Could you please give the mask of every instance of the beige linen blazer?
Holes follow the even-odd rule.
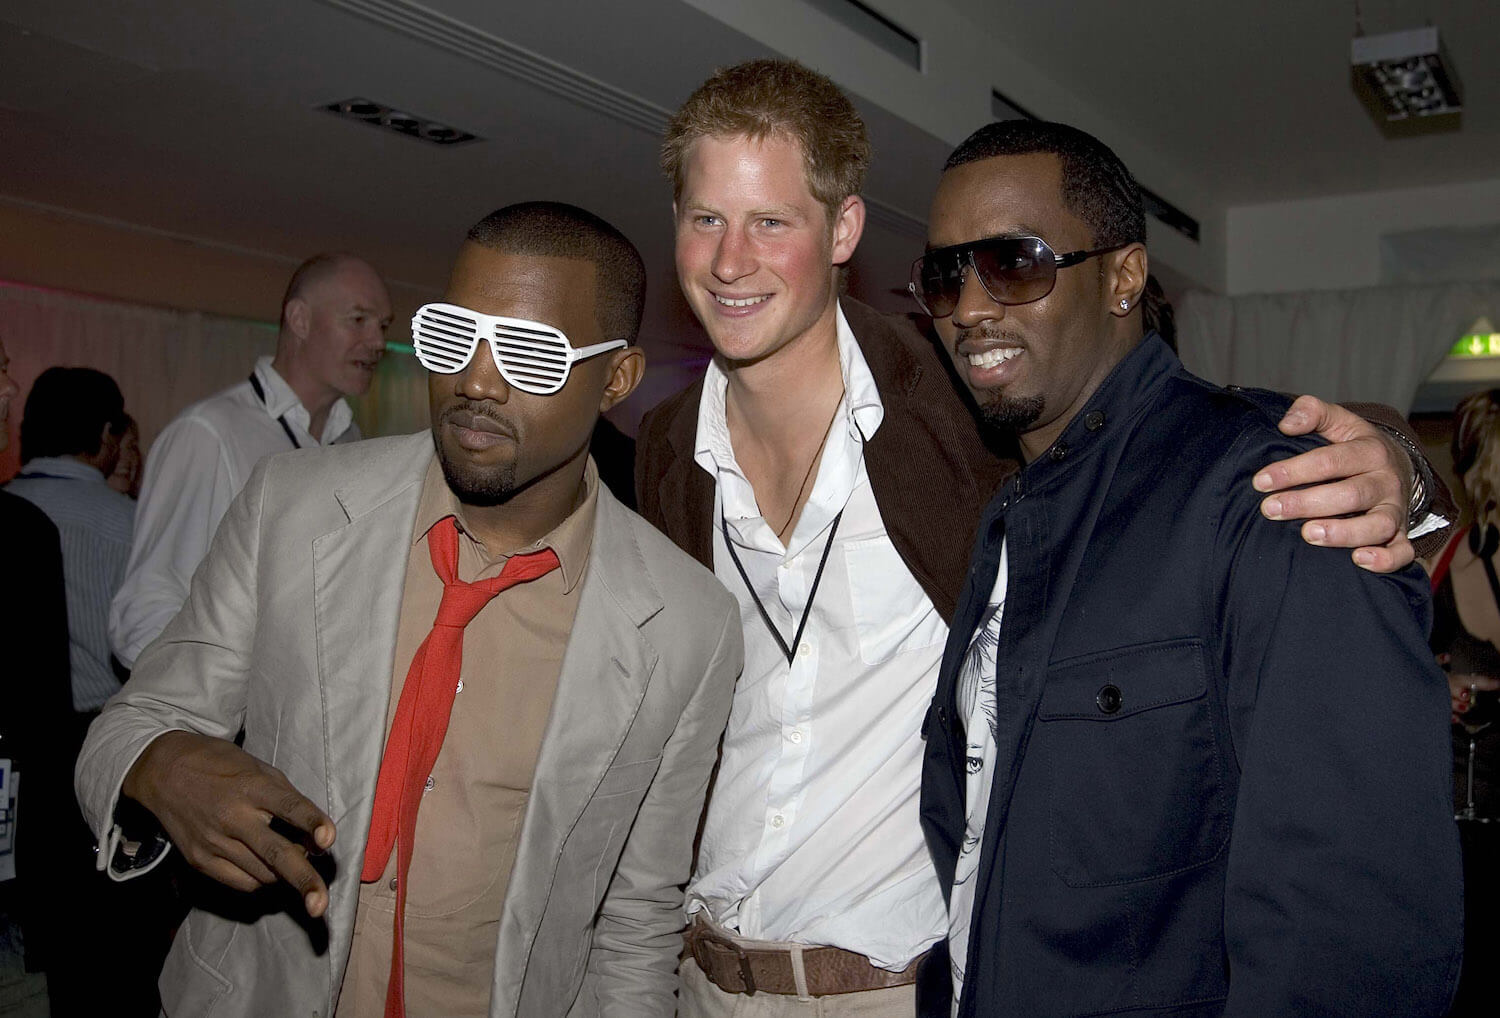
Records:
[[[243,725],[245,750],[276,768],[334,819],[339,833],[331,855],[330,905],[324,921],[308,921],[287,889],[229,898],[233,908],[190,913],[160,978],[168,1016],[331,1016],[348,959],[363,855],[383,742],[406,553],[433,440],[425,433],[274,456],[261,463],[224,518],[181,613],[139,658],[135,673],[90,730],[75,773],[79,797],[106,859],[115,866],[115,810],[123,776],[152,738],[174,728],[232,739]],[[590,560],[542,747],[498,934],[490,1016],[671,1015],[693,833],[741,664],[741,627],[736,603],[716,579],[601,488]]]

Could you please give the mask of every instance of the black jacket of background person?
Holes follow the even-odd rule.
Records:
[[[60,857],[56,841],[60,827],[75,814],[72,789],[72,760],[59,750],[73,719],[66,606],[59,534],[45,513],[27,500],[0,490],[0,684],[0,757],[9,757],[22,776],[16,829],[17,887],[29,969],[45,968],[49,951],[66,949],[52,938],[54,924],[48,917],[68,911],[58,907],[58,890],[71,885],[56,878]]]
[[[954,702],[958,666],[995,581],[1002,537],[1008,539],[1009,581],[997,655],[998,754],[981,857],[961,1016],[1086,1014],[1199,1016],[1438,1015],[1445,1013],[1459,968],[1462,908],[1459,847],[1452,815],[1447,686],[1425,644],[1431,609],[1425,576],[1415,565],[1388,577],[1356,569],[1345,552],[1305,545],[1295,525],[1262,519],[1249,479],[1264,465],[1310,447],[1276,431],[1286,400],[1271,394],[1222,390],[1191,376],[1154,333],[1120,363],[1055,444],[1002,489],[985,511],[926,730],[922,820],[946,892],[964,833],[965,740]],[[923,1015],[948,1018],[950,1002],[925,998]]]

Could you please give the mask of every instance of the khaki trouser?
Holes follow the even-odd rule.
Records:
[[[760,992],[753,995],[729,993],[710,982],[690,955],[682,960],[681,967],[678,1018],[915,1018],[915,984],[897,987],[818,997],[801,997]]]

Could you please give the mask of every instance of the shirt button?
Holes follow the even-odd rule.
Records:
[[[1112,714],[1117,712],[1121,709],[1123,698],[1121,690],[1113,684],[1108,684],[1101,688],[1096,697],[1096,703],[1100,711],[1106,714]]]
[[[388,886],[391,891],[397,891],[398,887],[398,878],[393,876],[388,882]]]
[[[804,642],[798,646],[798,655],[802,657],[806,657],[810,655],[812,651],[810,644],[806,642]]]
[[[782,828],[785,824],[785,816],[779,813],[772,816],[771,821],[771,826],[776,829]]]
[[[433,790],[435,786],[435,780],[433,776],[429,774],[424,784],[424,790],[429,792]]]
[[[1106,417],[1102,411],[1095,410],[1088,413],[1085,417],[1084,423],[1087,430],[1091,432],[1099,430],[1105,423]]]
[[[456,692],[458,693],[462,693],[464,689],[464,682],[462,678],[460,678],[457,683]]]
[[[801,731],[794,728],[788,735],[788,739],[795,744],[800,744],[803,740],[803,735]]]

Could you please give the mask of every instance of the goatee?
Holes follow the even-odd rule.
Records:
[[[980,403],[979,408],[981,417],[985,425],[997,431],[1018,435],[1026,431],[1039,420],[1045,410],[1045,398],[1041,395],[1022,397],[1009,397],[1001,395],[993,397]]]

